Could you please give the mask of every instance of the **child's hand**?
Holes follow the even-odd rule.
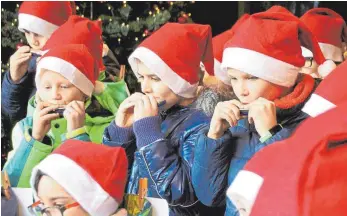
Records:
[[[136,102],[142,98],[143,94],[141,93],[135,93],[126,99],[121,103],[116,116],[115,122],[117,126],[122,127],[131,127],[134,121],[134,109]]]
[[[50,114],[48,113],[62,107],[61,105],[57,105],[46,107],[44,103],[40,102],[39,102],[34,112],[33,119],[32,137],[36,140],[41,142],[46,134],[47,134],[51,127],[51,121],[59,118],[59,114],[57,113]]]
[[[102,56],[102,57],[106,56],[109,50],[109,49],[108,45],[104,43],[103,45]]]
[[[67,131],[70,132],[71,132],[79,128],[84,127],[85,121],[85,109],[84,102],[82,101],[72,101],[65,107],[64,116],[64,117],[67,121]]]
[[[29,65],[29,61],[32,54],[30,52],[30,47],[28,46],[21,46],[10,58],[10,75],[13,82],[16,83],[22,78],[28,69]]]
[[[158,105],[156,100],[152,95],[146,96],[148,95],[143,95],[140,100],[137,101],[134,110],[134,117],[135,121],[137,121],[144,118],[158,115],[159,111],[158,110]]]
[[[269,130],[277,124],[276,109],[274,102],[273,102],[261,97],[259,98],[253,102],[245,106],[249,110],[248,117],[249,123],[254,123],[256,129],[259,135],[262,136]]]
[[[229,101],[219,102],[215,108],[213,116],[211,120],[209,131],[207,135],[209,138],[214,139],[219,139],[225,132],[229,127],[237,125],[238,120],[240,120],[240,110],[238,109],[242,108],[242,104],[238,101],[236,100],[233,100]]]

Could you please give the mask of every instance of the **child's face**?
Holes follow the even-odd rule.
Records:
[[[25,36],[28,43],[32,49],[37,50],[41,50],[44,46],[49,38],[46,37],[29,31],[25,30]]]
[[[68,80],[61,75],[55,72],[48,70],[43,69],[39,86],[37,86],[39,96],[42,101],[47,102],[54,104],[66,105],[71,102],[75,100],[81,101],[85,101],[86,96],[76,87]]]
[[[64,189],[64,188],[59,185],[55,180],[48,176],[45,175],[41,177],[41,178],[38,185],[38,196],[44,207],[53,207],[50,211],[52,214],[52,216],[57,215],[61,215],[58,210],[54,207],[67,205],[72,204],[76,202]],[[80,206],[76,206],[66,209],[64,212],[64,216],[71,216],[75,215],[82,216],[88,216],[89,214]],[[53,214],[56,213],[57,211],[57,214]]]
[[[282,95],[288,88],[276,85],[265,80],[243,72],[238,70],[229,68],[228,71],[228,75],[235,94],[241,103],[246,104],[251,103],[256,100],[260,97],[262,97],[268,100],[272,101],[281,97]]]
[[[165,111],[174,105],[179,103],[180,99],[180,97],[173,92],[160,78],[149,70],[149,68],[139,61],[138,64],[139,71],[138,71],[140,75],[138,79],[138,80],[141,84],[141,88],[143,93],[147,95],[152,95],[157,101],[159,103],[165,100],[166,102],[164,106]]]

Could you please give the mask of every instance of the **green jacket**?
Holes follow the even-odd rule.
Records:
[[[129,95],[127,87],[124,81],[118,81],[120,82],[109,83],[105,83],[105,89],[100,95],[93,95],[95,99],[102,108],[107,110],[112,115],[106,116],[95,116],[95,112],[92,116],[87,113],[86,114],[85,126],[67,134],[67,122],[64,118],[56,119],[51,122],[51,128],[42,142],[40,142],[32,138],[31,133],[33,122],[32,115],[35,108],[35,97],[31,98],[28,105],[28,114],[26,118],[17,123],[13,130],[12,135],[13,151],[10,152],[8,156],[8,160],[4,168],[8,173],[12,187],[30,187],[29,181],[32,169],[62,143],[67,139],[76,139],[86,141],[91,141],[97,143],[101,143],[104,130],[115,117],[115,115],[121,102]],[[89,99],[86,103],[86,111],[91,105],[93,100]]]

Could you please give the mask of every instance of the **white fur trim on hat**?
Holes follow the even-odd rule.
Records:
[[[263,183],[264,179],[257,174],[246,170],[241,170],[237,175],[227,191],[227,195],[228,197],[239,211],[240,215],[249,215],[256,199],[259,191]]]
[[[174,71],[155,53],[149,49],[145,47],[138,47],[130,56],[128,60],[131,67],[133,71],[137,77],[139,76],[137,63],[135,59],[140,60],[143,64],[147,66],[151,72],[156,74],[174,93],[181,96],[185,98],[192,98],[196,96],[197,87],[199,83],[194,84],[192,85],[181,77]]]
[[[302,56],[305,57],[313,57],[313,55],[312,51],[302,46],[301,45],[302,52]]]
[[[63,155],[57,154],[52,154],[47,157],[38,165],[33,169],[31,178],[30,182],[33,190],[37,173],[39,170],[53,179],[61,186],[91,215],[105,216],[109,216],[117,210],[119,203],[113,198],[82,168],[74,161],[67,157]],[[37,195],[37,191],[34,191],[36,197]]]
[[[327,60],[332,60],[336,62],[342,62],[343,60],[342,43],[340,48],[331,44],[323,43],[319,43],[320,48],[324,56]]]
[[[19,13],[18,18],[18,22],[19,24],[18,29],[23,32],[26,30],[46,37],[49,38],[54,31],[60,27],[45,20],[35,16],[28,14],[23,13]]]
[[[336,64],[331,60],[326,60],[324,63],[318,66],[318,72],[322,77],[323,79],[327,76],[336,68]]]
[[[215,76],[225,84],[231,86],[231,82],[229,81],[231,81],[226,71],[223,70],[221,66],[221,64],[215,57],[214,62],[214,70]]]
[[[337,106],[319,95],[315,94],[312,94],[312,95],[308,101],[307,101],[302,109],[302,111],[306,113],[312,117],[315,117],[331,109],[336,107]]]
[[[263,54],[252,50],[242,48],[234,47],[229,47],[231,48],[226,48],[223,52],[222,69],[226,71],[229,67],[252,75],[278,85],[287,87],[291,87],[295,84],[300,68],[277,59]]]
[[[78,88],[85,94],[90,97],[93,93],[94,87],[93,83],[80,71],[72,64],[71,63],[59,58],[55,57],[48,56],[40,60],[37,66],[37,71],[35,80],[38,87],[39,80],[40,82],[41,72],[42,74],[41,69],[45,69],[50,70],[56,72],[60,74],[67,79],[74,85]]]

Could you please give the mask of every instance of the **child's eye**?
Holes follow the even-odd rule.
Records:
[[[258,78],[259,77],[251,76],[253,77],[249,77],[246,79],[251,80],[257,80]]]
[[[139,76],[138,78],[138,82],[142,82],[144,78],[143,76]]]
[[[46,89],[51,89],[51,86],[47,86],[43,87]]]
[[[70,87],[67,85],[61,85],[62,90],[63,89],[66,89]]]
[[[160,78],[158,77],[151,77],[151,81],[152,80],[157,82],[160,81]]]
[[[238,80],[234,77],[230,77],[230,80],[234,80],[232,81]]]

